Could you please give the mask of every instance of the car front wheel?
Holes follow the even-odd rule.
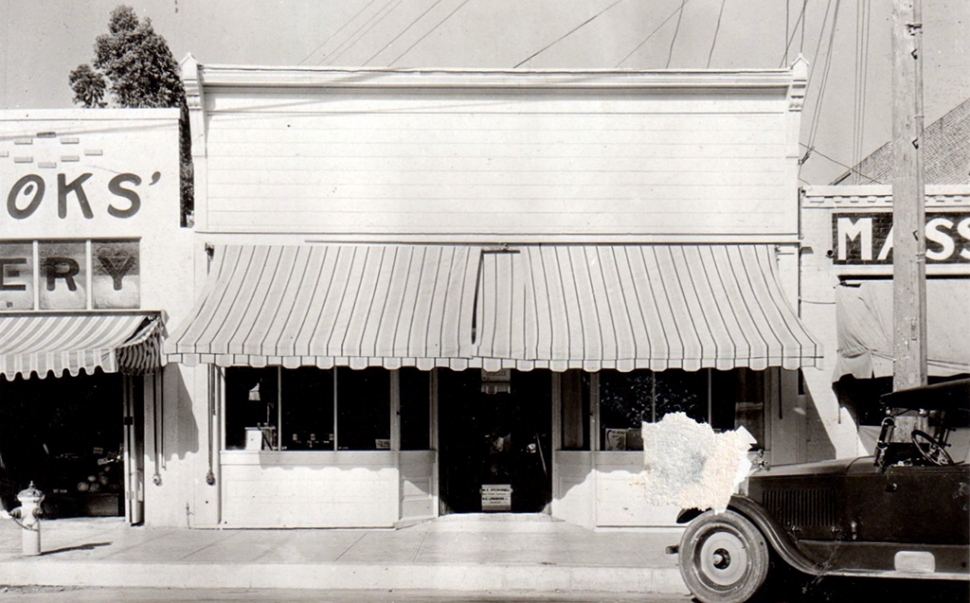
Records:
[[[703,603],[740,603],[748,600],[756,594],[766,581],[770,562],[770,553],[764,537],[752,523],[742,516],[732,511],[726,511],[718,514],[708,511],[695,519],[689,524],[682,538],[679,550],[679,563],[681,574],[692,594]]]

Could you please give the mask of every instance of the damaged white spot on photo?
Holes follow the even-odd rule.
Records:
[[[726,510],[731,497],[747,476],[753,466],[747,454],[756,440],[743,426],[736,430],[715,433],[709,424],[697,422],[680,412],[667,414],[658,423],[643,423],[645,495],[652,505],[675,505],[682,509],[713,509],[716,513]]]

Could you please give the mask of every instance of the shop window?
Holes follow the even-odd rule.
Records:
[[[258,436],[262,439],[264,431],[267,440],[264,448],[277,447],[274,434],[278,421],[278,369],[274,367],[264,368],[239,367],[226,369],[226,416],[225,445],[227,449],[247,449],[247,438],[258,440],[256,431],[263,430]]]
[[[589,422],[590,408],[590,374],[577,370],[563,372],[560,378],[562,406],[561,413],[562,437],[561,450],[590,450]]]
[[[334,418],[333,371],[306,367],[293,370],[282,370],[283,419],[282,444],[287,450],[334,450]]]
[[[759,442],[763,442],[764,424],[765,372],[740,369],[728,371],[704,370],[693,372],[672,369],[660,372],[642,370],[626,373],[603,371],[599,373],[600,434],[602,450],[642,450],[641,422],[659,422],[667,413],[682,412],[695,421],[709,423],[715,431],[735,429],[743,425]]]
[[[337,446],[339,450],[369,450],[390,448],[390,371],[378,368],[370,368],[362,370],[355,370],[340,367],[337,371],[337,403],[338,409]]]
[[[399,370],[400,381],[401,450],[430,450],[430,372],[411,368]]]
[[[744,427],[757,440],[760,446],[764,444],[765,421],[765,402],[768,398],[767,391],[768,371],[757,371],[744,368],[731,371],[735,374],[737,395],[734,411],[734,428]],[[769,369],[773,374],[775,385],[779,382],[778,369]]]
[[[226,407],[225,416],[226,448],[230,450],[369,450],[390,449],[390,372],[383,369],[368,369],[357,371],[349,369],[323,370],[308,367],[291,370],[277,367],[261,368],[230,368],[226,370],[225,385]]]
[[[81,516],[123,516],[125,464],[123,446],[123,421],[125,401],[124,378],[119,374],[105,374],[99,369],[93,374],[24,379],[20,376],[10,381],[0,378],[0,500],[7,510],[17,506],[16,494],[32,481],[46,494],[43,507],[46,518]],[[139,386],[135,386],[132,393],[140,395]]]

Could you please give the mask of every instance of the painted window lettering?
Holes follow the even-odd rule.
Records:
[[[106,184],[99,182],[94,173],[86,172],[78,175],[58,173],[56,183],[50,186],[40,174],[26,174],[15,181],[8,190],[6,207],[8,216],[16,220],[25,220],[34,215],[42,205],[47,195],[48,188],[57,189],[57,218],[64,220],[81,216],[86,220],[93,220],[100,205],[104,205],[104,211],[112,217],[122,219],[132,218],[141,208],[142,198],[138,191],[143,182],[142,176],[132,173],[115,174]],[[161,174],[155,171],[147,185],[152,186],[160,180]]]
[[[832,220],[834,260],[836,264],[873,265],[892,264],[893,234],[892,214],[888,211],[868,213],[858,212],[833,214]],[[926,245],[926,259],[928,264],[970,263],[970,211],[945,211],[941,212],[927,212],[925,229]]]
[[[6,258],[0,257],[0,291],[26,291],[26,284],[22,282],[17,282],[23,271],[24,267],[28,265],[28,259],[25,257],[16,257]]]
[[[113,309],[136,308],[140,306],[140,260],[139,241],[132,239],[51,240],[10,242],[0,242],[0,312],[5,311],[48,309]]]

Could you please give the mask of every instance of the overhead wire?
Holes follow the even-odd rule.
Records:
[[[865,98],[865,84],[867,77],[868,33],[867,28],[869,1],[865,0],[859,0],[856,4],[856,19],[855,28],[856,32],[854,66],[853,111],[852,132],[852,154],[851,159],[853,164],[858,164],[862,159],[863,134],[866,99]]]
[[[799,54],[801,55],[803,51],[805,34],[805,21],[803,18],[802,23],[799,50]],[[803,0],[803,4],[801,12],[803,16],[807,6],[808,0]]]
[[[604,13],[624,0],[617,0],[574,28],[552,42],[518,63],[513,68],[517,68],[521,66],[564,39],[590,23]]]
[[[403,30],[394,37],[363,63],[364,66],[368,65],[371,61],[379,55],[408,31],[419,21],[424,18],[427,14],[442,2],[444,0],[435,0],[435,2],[415,19],[408,24]]]
[[[448,20],[463,7],[471,1],[469,0],[465,0],[421,37],[413,43],[392,61],[388,65],[392,66],[407,54],[415,47]]]
[[[825,64],[822,74],[819,86],[818,99],[816,103],[809,139],[809,152],[813,146],[820,122],[819,118],[827,87],[827,83],[831,68],[832,58],[832,52],[834,44],[835,33],[837,29],[837,21],[841,0],[836,0],[835,6],[826,54]]]
[[[786,11],[785,34],[783,40],[789,40],[790,12],[790,0],[785,0]],[[784,65],[788,65],[788,57],[789,43],[786,43],[784,61]],[[793,35],[796,28],[797,30],[797,24],[796,27],[791,30]]]
[[[370,0],[361,10],[356,13],[337,30],[329,36],[315,48],[309,54],[299,61],[298,65],[301,65],[317,52],[325,45],[338,35],[352,22],[378,0]]]
[[[726,2],[726,0],[721,0],[721,3],[714,33],[706,64],[706,68],[710,68],[722,19]]]
[[[667,24],[671,19],[679,14],[690,0],[684,0],[680,6],[676,9],[635,47],[635,48],[616,64],[616,68],[620,67],[622,64],[634,54]]]
[[[385,4],[363,24],[346,40],[339,46],[334,51],[329,57],[325,57],[320,63],[326,60],[328,65],[330,65],[354,46],[368,33],[391,13],[401,4],[403,0],[390,0]]]
[[[803,143],[798,144],[815,154],[816,154],[836,164],[853,172],[875,184],[886,184],[860,171],[855,167],[850,166],[824,153],[813,147],[811,148],[807,145]]]
[[[807,0],[805,0],[800,13],[793,28],[792,27],[790,37],[787,37],[787,41],[784,54],[779,66],[783,67],[788,65],[788,53],[797,31],[800,23],[802,24],[802,32],[804,32],[804,25],[803,21],[807,4]],[[786,29],[786,36],[788,35],[788,31]],[[798,52],[801,53],[801,48]]]
[[[862,160],[862,155],[864,151],[865,129],[868,81],[868,70],[871,23],[872,13],[871,0],[865,0],[865,13],[863,21],[863,31],[862,66],[860,78],[861,97],[860,106],[860,121],[858,138],[859,158],[857,162]]]
[[[810,86],[815,83],[814,73],[819,61],[818,59],[826,25],[831,7],[832,0],[828,0],[819,31],[816,47],[812,60],[812,66],[810,72],[808,81]],[[810,157],[812,151],[811,146],[811,133],[814,126],[814,120],[809,125],[810,139],[806,153],[799,159],[799,166],[805,163]]]
[[[665,66],[665,69],[669,69],[672,57],[672,53],[679,31],[684,11],[684,5],[686,4],[686,0],[682,0],[680,9],[678,12],[678,18],[676,24],[674,33],[672,37]]]
[[[859,127],[861,123],[861,91],[863,43],[863,16],[865,5],[863,0],[857,0],[855,14],[856,22],[855,26],[856,34],[854,64],[854,107],[852,141],[852,165],[858,164],[860,158],[859,143]]]

